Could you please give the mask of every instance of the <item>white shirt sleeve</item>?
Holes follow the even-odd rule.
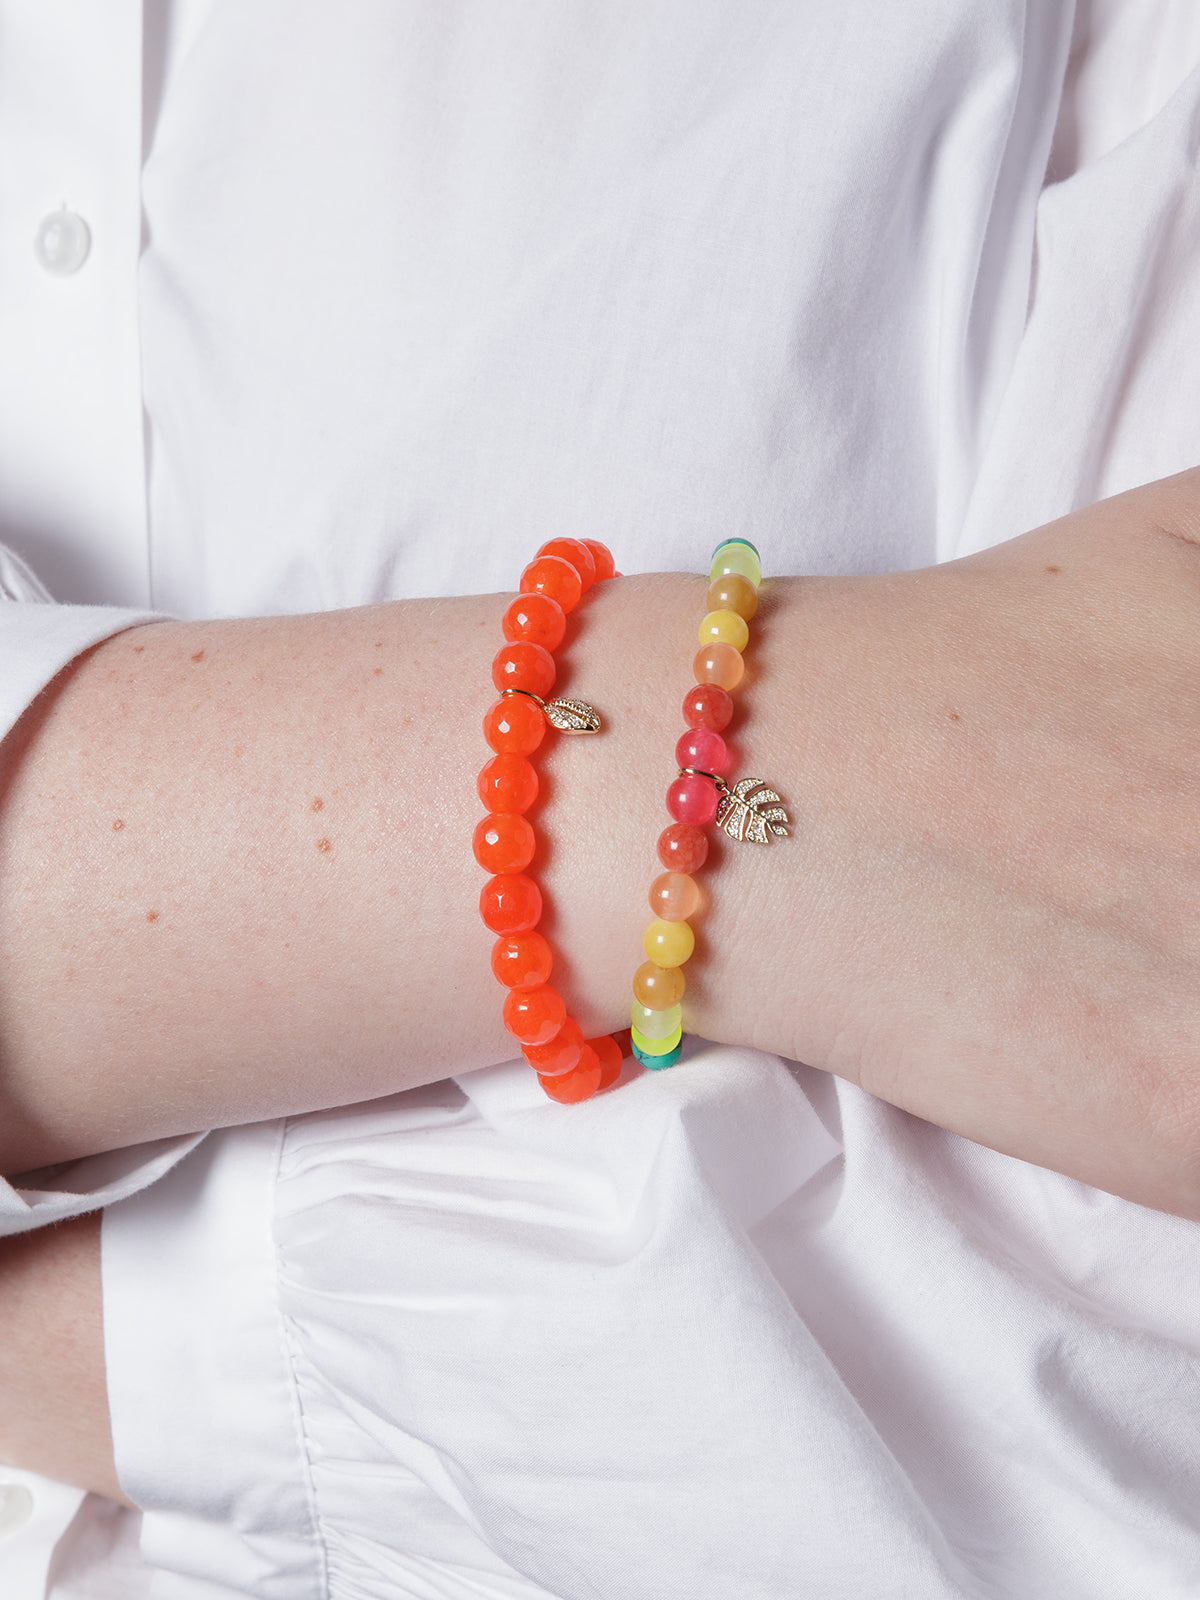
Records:
[[[32,701],[66,665],[86,649],[127,628],[158,619],[149,611],[103,606],[55,605],[37,578],[15,554],[0,545],[0,738],[8,734]],[[159,1141],[66,1164],[24,1176],[13,1184],[0,1180],[0,1235],[12,1234],[94,1210],[134,1193],[155,1180],[198,1143],[203,1134]]]

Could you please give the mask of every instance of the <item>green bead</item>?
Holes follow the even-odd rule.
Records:
[[[667,1037],[660,1039],[647,1038],[636,1028],[631,1028],[631,1036],[634,1046],[645,1055],[658,1056],[668,1053],[678,1045],[682,1038],[682,1028],[680,1024]]]
[[[711,564],[709,578],[710,583],[730,573],[736,573],[746,578],[757,588],[762,582],[761,562],[757,553],[749,543],[744,541],[730,541],[718,547]]]
[[[677,1004],[661,1010],[654,1010],[642,1004],[635,999],[632,1003],[630,1012],[632,1026],[640,1036],[649,1040],[666,1039],[675,1033],[682,1025],[682,1006]]]
[[[744,546],[750,550],[756,555],[760,554],[756,546],[746,538],[739,536],[732,536],[720,542],[714,551],[714,555],[730,545],[739,545]]]
[[[673,1066],[679,1059],[682,1048],[682,1041],[668,1053],[661,1055],[652,1055],[641,1050],[636,1044],[632,1044],[632,1050],[635,1057],[644,1067],[650,1070],[660,1070]]]

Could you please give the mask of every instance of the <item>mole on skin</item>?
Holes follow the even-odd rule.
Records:
[[[123,819],[117,819],[112,823],[113,831],[121,831],[125,826]]]
[[[322,838],[317,843],[317,849],[323,853],[328,853],[331,849],[331,841],[327,838]]]
[[[156,910],[151,910],[147,912],[146,917],[147,922],[152,923],[158,921],[161,914]]]
[[[192,662],[197,663],[203,661],[205,658],[206,653],[204,649],[202,649],[191,655],[190,659]]]
[[[315,813],[321,811],[324,803],[322,797],[315,797],[311,804],[311,810]]]

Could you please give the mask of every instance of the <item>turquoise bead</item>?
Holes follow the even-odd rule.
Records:
[[[674,1065],[679,1059],[682,1048],[682,1040],[670,1051],[661,1055],[651,1055],[643,1053],[636,1044],[632,1045],[633,1055],[649,1070],[660,1070]]]

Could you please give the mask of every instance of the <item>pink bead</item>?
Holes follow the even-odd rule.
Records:
[[[714,821],[719,801],[719,792],[711,779],[695,774],[684,774],[674,780],[668,789],[666,798],[668,811],[678,821],[704,826]]]
[[[729,765],[729,755],[725,741],[720,734],[708,728],[698,727],[687,731],[678,740],[675,751],[677,764],[682,767],[697,767],[707,772],[724,775]]]
[[[714,683],[695,684],[685,698],[683,705],[684,722],[690,727],[705,726],[721,733],[729,723],[733,713],[733,703],[729,693]]]

